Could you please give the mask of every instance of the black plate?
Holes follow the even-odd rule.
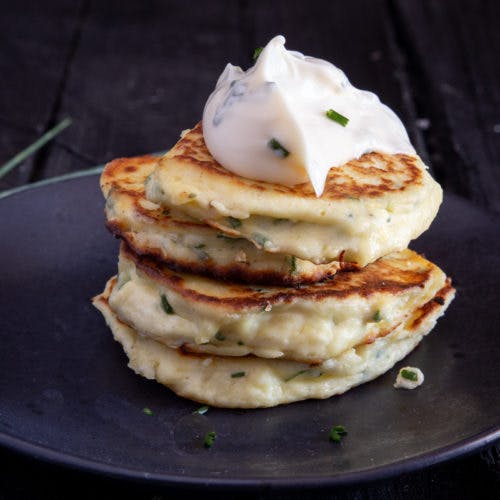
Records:
[[[435,223],[413,246],[445,269],[454,279],[459,293],[445,317],[441,318],[434,332],[397,367],[409,364],[421,367],[427,380],[416,392],[392,389],[397,369],[344,395],[321,401],[308,401],[270,409],[243,411],[212,409],[204,417],[191,415],[197,404],[177,397],[160,385],[137,376],[126,367],[126,358],[88,299],[102,290],[106,279],[116,272],[118,244],[103,228],[103,204],[96,174],[60,181],[17,192],[0,200],[1,271],[0,290],[2,347],[0,351],[0,444],[49,460],[122,477],[147,479],[170,483],[262,486],[327,485],[378,478],[421,467],[477,449],[500,437],[500,343],[497,336],[500,323],[500,220],[453,196],[448,196]],[[333,444],[326,439],[330,426],[342,423],[350,432],[341,444]],[[216,443],[211,450],[202,449],[200,436],[213,428],[217,433]],[[154,414],[148,416],[142,409],[150,408]]]

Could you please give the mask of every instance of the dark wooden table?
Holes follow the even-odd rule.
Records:
[[[0,165],[66,117],[72,117],[72,126],[0,181],[0,190],[91,167],[116,157],[165,150],[175,142],[180,131],[193,125],[200,118],[203,105],[226,61],[246,67],[251,64],[252,51],[280,32],[287,37],[287,47],[330,60],[343,69],[356,87],[372,90],[402,117],[415,146],[445,189],[462,195],[493,212],[500,213],[500,1],[417,1],[411,0],[287,1],[283,0],[141,1],[53,0],[46,2],[18,0],[0,4]],[[494,447],[474,455],[381,482],[340,488],[332,491],[264,492],[258,498],[472,498],[499,498],[499,450]],[[99,498],[114,495],[124,498],[168,498],[185,494],[69,470],[0,449],[0,498]],[[203,498],[220,498],[221,494],[203,490]]]

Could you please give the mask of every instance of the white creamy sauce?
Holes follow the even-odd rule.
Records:
[[[400,153],[415,154],[403,124],[392,110],[380,102],[376,95],[353,87],[343,72],[329,62],[284,49],[284,36],[276,36],[264,48],[253,67],[245,71],[230,64],[226,66],[205,106],[203,117],[203,129],[205,141],[211,154],[224,167],[239,176],[286,185],[292,185],[310,181],[317,195],[322,194],[329,169],[339,166],[368,152],[378,151],[390,154]],[[328,118],[325,113],[331,109],[349,119],[346,127]],[[274,139],[280,147],[272,148],[270,142]]]
[[[394,387],[396,388],[413,389],[421,385],[424,381],[424,374],[419,368],[406,366],[400,369],[395,382]]]

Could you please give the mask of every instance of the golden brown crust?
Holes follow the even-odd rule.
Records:
[[[152,173],[158,161],[157,157],[150,155],[137,157],[116,159],[107,164],[101,176],[101,188],[109,203],[119,203],[119,209],[115,211],[111,209],[107,211],[106,227],[115,237],[123,239],[138,254],[144,256],[148,255],[161,261],[173,271],[198,274],[225,281],[279,285],[291,285],[312,283],[329,278],[339,270],[354,270],[359,267],[353,262],[333,262],[327,265],[309,265],[306,272],[291,272],[268,265],[258,266],[234,260],[224,265],[210,257],[201,261],[167,254],[166,250],[147,243],[147,238],[142,237],[131,227],[129,221],[133,218],[158,227],[164,233],[181,231],[196,234],[201,230],[212,231],[216,236],[216,229],[209,229],[207,225],[184,215],[178,211],[155,205],[146,199],[144,183],[148,175]],[[271,257],[262,254],[263,260]]]
[[[413,329],[417,329],[423,321],[424,322],[429,317],[435,313],[439,308],[443,307],[455,291],[451,283],[451,279],[447,278],[445,285],[441,288],[433,298],[421,307],[418,310],[408,328]]]
[[[327,179],[322,199],[327,200],[332,200],[359,198],[376,198],[391,192],[402,192],[423,183],[423,172],[420,160],[413,156],[402,154],[391,155],[378,152],[370,152],[339,167],[330,169]],[[261,191],[270,191],[296,197],[316,199],[316,195],[310,183],[304,183],[293,186],[286,186],[248,179],[232,173],[224,168],[213,158],[208,150],[204,140],[201,121],[195,127],[182,137],[168,154],[168,159],[183,163],[190,163],[196,165],[200,170],[202,176],[207,176],[224,178],[224,182],[229,182],[238,189]]]
[[[315,283],[333,277],[338,271],[354,271],[360,267],[355,264],[348,262],[339,262],[338,267],[332,266],[327,269],[317,267],[316,272],[310,271],[307,275],[287,274],[279,271],[251,269],[248,264],[235,262],[230,265],[223,265],[217,264],[211,259],[197,262],[191,260],[171,259],[158,249],[137,241],[136,235],[132,232],[124,231],[117,223],[107,221],[106,226],[115,237],[122,239],[133,252],[142,257],[150,257],[165,265],[173,272],[196,274],[225,282],[248,283],[278,286],[292,286]]]
[[[405,329],[410,332],[416,332],[424,320],[432,316],[437,319],[440,315],[439,310],[445,307],[453,295],[455,290],[451,284],[451,279],[447,278],[444,286],[438,291],[434,297],[413,312],[411,321],[406,324]],[[177,348],[179,354],[189,357],[204,359],[214,355],[196,351],[196,346],[184,343]],[[400,326],[399,323],[385,329],[381,329],[374,335],[369,336],[362,340],[356,347],[373,343],[378,339],[386,336],[390,334]],[[113,277],[108,283],[104,293],[94,298],[93,301],[99,300],[106,304],[109,303],[109,297],[117,281],[116,277]],[[303,360],[294,358],[293,361],[302,362],[314,367],[320,364],[325,360],[310,361],[312,360]],[[252,353],[243,357],[255,357]],[[117,318],[115,318],[121,323],[125,325],[127,324]],[[217,356],[223,359],[224,356]],[[228,360],[233,357],[227,357]]]
[[[100,182],[105,198],[109,191],[114,188],[127,191],[126,186],[134,188],[129,191],[133,194],[137,193],[137,188],[144,184],[144,177],[136,173],[146,165],[155,165],[159,158],[152,155],[143,155],[143,156],[124,158],[117,158],[108,163],[102,173]]]
[[[283,303],[289,303],[299,300],[321,301],[329,298],[342,299],[352,296],[367,298],[375,294],[384,293],[392,295],[398,294],[415,287],[423,288],[437,268],[431,263],[411,250],[406,250],[381,259],[355,272],[347,272],[337,273],[332,279],[303,287],[269,287],[264,290],[245,285],[230,283],[223,285],[227,295],[216,296],[200,293],[187,285],[185,277],[175,273],[156,260],[148,257],[140,257],[123,244],[121,251],[125,257],[133,261],[138,268],[152,279],[173,290],[188,300],[219,306],[235,311],[250,310]]]

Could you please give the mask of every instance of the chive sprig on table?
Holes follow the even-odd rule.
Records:
[[[0,178],[1,178],[46,144],[48,142],[63,131],[65,129],[70,126],[72,122],[71,118],[65,118],[65,119],[42,135],[41,137],[26,148],[17,154],[0,167]]]

